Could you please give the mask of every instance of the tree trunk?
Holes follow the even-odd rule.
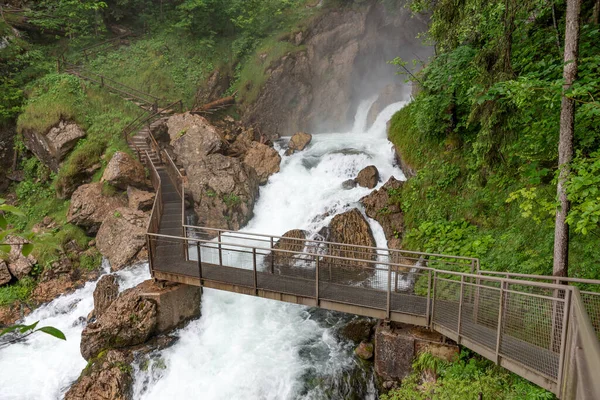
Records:
[[[596,2],[594,6],[592,16],[592,20],[595,24],[599,24],[600,22],[600,0],[596,0]]]
[[[573,157],[573,149],[575,102],[566,96],[565,92],[570,89],[577,75],[577,62],[579,38],[579,21],[581,5],[581,0],[567,0],[563,77],[564,81],[561,105],[560,128],[559,144],[558,148],[559,158],[558,162],[559,172],[557,191],[559,206],[556,213],[553,272],[554,276],[568,276],[568,268],[569,229],[566,220],[569,209],[569,204],[566,191],[566,184],[570,171],[569,165]]]

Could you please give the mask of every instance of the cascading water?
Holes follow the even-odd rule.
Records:
[[[134,399],[188,399],[201,397],[207,399],[318,399],[322,398],[367,399],[376,397],[371,371],[352,355],[353,346],[337,336],[336,331],[349,317],[285,303],[206,289],[202,299],[202,316],[177,332],[179,339],[172,347],[150,354],[148,359],[138,360],[134,367]],[[327,133],[315,135],[309,149],[282,159],[281,172],[273,176],[261,190],[252,220],[243,231],[281,235],[291,229],[302,229],[315,233],[328,224],[333,216],[354,207],[360,207],[358,200],[372,191],[360,186],[350,190],[342,190],[342,182],[355,177],[360,170],[368,165],[376,165],[383,183],[392,175],[399,179],[405,178],[395,163],[393,149],[386,137],[386,123],[405,102],[395,103],[385,108],[370,128],[366,128],[367,115],[374,99],[362,103],[357,111],[354,127],[349,133]],[[49,325],[62,329],[68,339],[66,343],[39,333],[22,342],[0,350],[0,378],[1,398],[8,400],[61,398],[86,365],[78,349],[86,315],[93,309],[93,291],[97,282],[91,282],[72,294],[62,296],[35,311],[22,322],[29,323],[40,320],[40,326]],[[121,291],[149,278],[146,264],[118,272]],[[387,247],[382,227],[373,220],[369,220],[378,247]]]
[[[39,320],[39,326],[53,326],[61,330],[68,337],[65,342],[38,332],[21,342],[0,349],[0,398],[4,400],[23,400],[27,399],[46,400],[62,398],[69,387],[77,378],[86,364],[80,353],[80,340],[86,318],[93,308],[93,293],[97,282],[88,282],[84,287],[70,294],[61,296],[36,310],[24,319],[23,323],[27,325]],[[141,264],[116,273],[121,291],[134,286],[149,278],[148,264]],[[103,262],[103,273],[109,273],[108,262]]]
[[[336,327],[343,322],[340,315],[285,303],[206,289],[202,301],[202,317],[178,332],[179,340],[173,347],[154,354],[152,360],[136,367],[135,399],[189,398],[224,399],[240,398],[261,399],[375,398],[376,394],[370,371],[362,368],[352,354],[353,346],[336,336]],[[372,191],[361,186],[347,191],[342,188],[342,182],[354,178],[361,169],[369,165],[377,166],[383,183],[392,176],[404,180],[401,170],[396,167],[391,143],[387,140],[386,123],[406,102],[395,103],[383,110],[370,129],[366,130],[366,119],[374,98],[362,103],[357,111],[354,127],[350,133],[326,133],[314,135],[310,146],[302,152],[283,158],[280,173],[273,175],[262,189],[254,211],[254,217],[242,231],[280,235],[291,229],[302,229],[315,233],[328,224],[334,215],[359,205],[358,200]],[[386,240],[380,225],[371,219],[370,222],[378,247],[386,247]]]

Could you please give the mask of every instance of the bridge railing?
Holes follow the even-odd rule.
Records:
[[[477,273],[482,275],[493,276],[499,276],[519,280],[523,280],[541,282],[548,282],[556,284],[566,283],[570,285],[578,287],[581,300],[593,326],[597,337],[600,341],[600,280],[565,277],[548,276],[516,273],[493,271],[482,270]]]
[[[584,380],[581,370],[589,361],[585,353],[581,353],[579,364],[571,366],[570,353],[578,353],[576,344],[584,340],[588,343],[591,326],[577,288],[565,285],[433,269],[413,262],[392,263],[364,250],[349,257],[328,253],[324,242],[311,243],[285,242],[290,238],[280,238],[280,247],[270,245],[271,236],[258,235],[249,239],[247,234],[232,235],[222,231],[213,239],[210,234],[182,237],[149,234],[155,241],[161,263],[153,266],[153,270],[199,279],[210,288],[233,284],[237,291],[249,294],[276,293],[280,296],[294,296],[314,301],[306,304],[381,318],[386,318],[428,326],[500,365],[559,395],[563,394],[563,383]],[[570,319],[573,307],[581,307],[588,321]],[[188,248],[188,259],[181,256],[182,242]],[[577,291],[577,304],[573,304],[573,291]],[[592,362],[597,355],[591,354]]]
[[[598,373],[600,369],[600,343],[599,343],[578,288],[572,286],[571,305],[569,312],[569,321],[566,338],[566,346],[563,359],[563,372],[560,387],[559,397],[566,400],[585,399],[600,399],[600,384],[598,380]]]

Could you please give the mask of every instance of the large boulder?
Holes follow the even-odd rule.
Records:
[[[150,211],[152,208],[154,203],[155,193],[141,190],[131,186],[130,185],[127,189],[128,204],[130,208],[134,210],[145,211]]]
[[[376,243],[369,225],[366,220],[358,209],[354,208],[346,212],[335,216],[330,223],[327,232],[327,241],[337,243],[328,245],[328,254],[332,256],[353,259],[352,261],[329,258],[325,258],[326,262],[331,264],[332,268],[336,271],[332,276],[332,280],[342,283],[349,281],[363,280],[370,276],[374,273],[374,265],[371,261],[376,260],[376,251],[372,249],[368,249],[356,246],[362,246],[375,247]]]
[[[86,135],[84,131],[76,124],[64,121],[60,121],[58,125],[52,128],[46,133],[36,132],[30,129],[23,130],[23,135],[25,144],[36,156],[43,163],[54,171],[58,171],[61,162],[73,147],[77,144],[78,140]]]
[[[97,283],[93,294],[94,302],[94,306],[93,315],[97,318],[103,314],[118,296],[119,290],[119,286],[115,275],[104,275]]]
[[[400,194],[404,183],[392,177],[378,190],[374,191],[360,200],[361,204],[365,207],[365,211],[368,216],[378,221],[381,225],[385,235],[389,242],[393,238],[401,238],[404,227],[404,218],[400,202]]]
[[[113,349],[123,349],[147,342],[151,337],[168,332],[190,319],[200,316],[201,288],[193,286],[172,283],[159,285],[152,280],[145,281],[133,288],[126,290],[111,301],[115,290],[115,282],[106,278],[104,289],[100,288],[95,293],[95,309],[93,313],[96,318],[95,322],[90,322],[85,328],[82,333],[80,349],[84,359],[91,360],[104,350]]]
[[[146,342],[155,331],[158,319],[156,303],[141,296],[147,286],[153,285],[152,281],[147,281],[123,292],[117,299],[113,301],[103,313],[99,315],[95,322],[89,323],[84,329],[82,333],[80,348],[82,356],[87,360],[97,357],[102,350],[113,348],[122,348],[136,345]]]
[[[285,233],[278,242],[274,244],[272,253],[268,256],[266,261],[269,266],[272,262],[273,270],[284,275],[292,271],[288,270],[293,266],[299,258],[288,252],[302,252],[305,248],[305,240],[307,237],[308,232],[298,229],[294,229]]]
[[[267,145],[256,142],[252,142],[244,157],[243,162],[254,169],[258,176],[260,185],[262,185],[266,183],[271,175],[279,172],[280,168],[281,157],[277,151]]]
[[[7,267],[11,275],[18,280],[19,280],[30,274],[37,261],[32,255],[24,256],[22,253],[24,239],[13,236],[7,236],[3,242],[12,246],[7,258]]]
[[[188,113],[174,115],[167,120],[168,134],[175,153],[180,160],[185,164],[192,161],[210,154],[219,153],[223,153],[226,149],[227,145],[226,141],[222,138],[221,132],[205,118],[198,115]]]
[[[97,232],[104,219],[116,209],[127,205],[125,199],[119,196],[109,196],[103,194],[103,183],[98,182],[80,186],[73,194],[67,216],[67,222],[80,226],[86,229],[89,235]]]
[[[107,165],[102,177],[101,182],[107,182],[118,189],[126,190],[128,186],[131,186],[143,188],[148,186],[145,169],[141,163],[125,152],[116,151]]]
[[[296,152],[304,150],[310,143],[312,139],[312,135],[307,133],[302,132],[298,132],[292,136],[288,144],[288,147],[285,153],[288,156],[293,154]]]
[[[140,253],[146,242],[146,229],[148,220],[148,216],[143,212],[122,207],[115,210],[105,218],[97,233],[96,242],[99,252],[109,260],[113,271],[118,270],[143,257]]]
[[[241,162],[239,159],[225,156],[220,154],[212,154],[187,163],[186,168],[189,185],[189,191],[192,195],[194,200],[194,207],[199,219],[199,224],[216,228],[237,230],[244,226],[252,216],[253,207],[258,193],[259,179],[254,169]]]
[[[361,170],[358,174],[355,180],[357,184],[363,187],[367,188],[372,189],[376,187],[379,181],[379,171],[374,165],[370,165]]]
[[[130,400],[133,383],[133,369],[131,365],[133,358],[130,352],[114,350],[109,350],[101,353],[98,357],[93,359],[83,371],[76,383],[74,383],[64,397],[65,400]]]
[[[11,275],[7,264],[4,260],[0,260],[0,286],[9,283],[12,279],[12,275]]]

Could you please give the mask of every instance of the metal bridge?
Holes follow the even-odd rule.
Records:
[[[158,145],[151,132],[155,121],[171,113],[177,102],[160,108],[156,100],[108,79],[88,74],[81,68],[75,68],[62,60],[67,72],[102,86],[139,104],[146,111],[123,131],[128,144],[148,168],[156,195],[147,230],[147,241],[151,273],[155,279],[177,282],[332,310],[428,327],[565,399],[600,399],[600,293],[600,281],[486,271],[480,270],[479,259],[386,249],[215,229],[186,225],[186,180],[168,153]]]

